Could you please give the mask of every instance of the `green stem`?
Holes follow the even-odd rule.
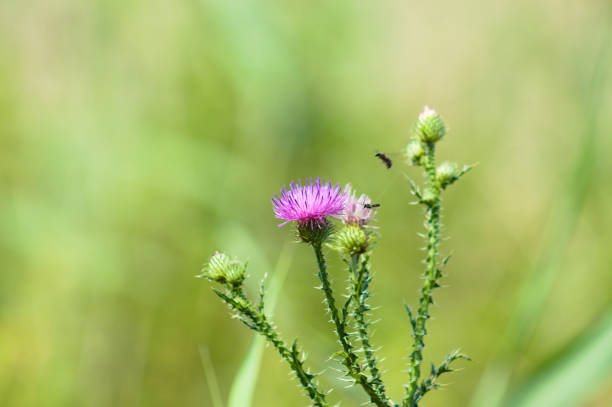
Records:
[[[370,341],[368,329],[369,325],[366,320],[366,313],[371,309],[367,303],[369,296],[369,285],[371,281],[371,277],[369,269],[369,257],[366,253],[362,255],[352,255],[349,263],[352,279],[353,287],[352,294],[355,300],[356,306],[353,313],[357,326],[359,336],[368,368],[372,378],[372,383],[382,398],[387,399],[386,392],[380,371],[377,365],[377,361]]]
[[[247,318],[243,322],[266,338],[274,347],[278,352],[283,360],[287,362],[296,375],[300,384],[306,391],[309,397],[312,401],[314,407],[329,407],[324,394],[318,388],[314,381],[315,375],[306,371],[303,360],[299,358],[302,352],[297,348],[296,342],[289,348],[280,337],[274,327],[269,321],[265,314],[255,309],[247,299],[240,287],[233,287],[225,294],[215,291],[221,298],[243,317]]]
[[[439,286],[438,281],[441,276],[441,272],[438,268],[438,248],[440,237],[440,215],[441,211],[440,200],[440,186],[436,179],[436,172],[434,155],[435,149],[433,144],[426,144],[423,164],[427,178],[427,186],[430,198],[426,203],[426,215],[427,243],[426,250],[427,254],[425,259],[426,269],[424,275],[424,284],[420,292],[419,305],[414,323],[413,342],[412,351],[410,355],[409,382],[406,388],[406,395],[403,405],[407,407],[417,407],[419,399],[423,396],[419,391],[419,381],[421,374],[421,365],[423,358],[422,352],[425,346],[424,339],[427,333],[426,322],[430,318],[429,307],[433,302],[432,291]]]
[[[315,253],[319,270],[318,276],[322,284],[322,289],[325,293],[326,301],[334,323],[337,335],[343,350],[342,355],[344,359],[344,364],[348,371],[348,373],[364,390],[370,398],[370,401],[379,407],[389,407],[390,399],[381,397],[374,387],[374,386],[363,373],[361,367],[358,363],[358,358],[354,351],[347,332],[345,321],[341,320],[336,305],[328,274],[325,260],[320,243],[313,243],[312,246]]]

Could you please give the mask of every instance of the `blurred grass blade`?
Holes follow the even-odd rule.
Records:
[[[506,340],[499,348],[493,362],[485,370],[471,403],[471,407],[498,407],[505,396],[518,355],[528,343],[540,319],[556,278],[561,268],[579,216],[582,210],[595,169],[599,145],[597,124],[600,114],[601,101],[605,95],[602,91],[609,75],[611,32],[607,29],[598,51],[593,72],[585,88],[584,134],[580,139],[579,152],[573,163],[568,168],[565,187],[559,194],[547,223],[541,251],[523,280],[523,285],[517,300],[517,305],[506,331]]]
[[[246,356],[237,373],[231,386],[228,403],[228,407],[250,407],[252,404],[253,395],[261,362],[265,341],[261,336],[255,335]],[[270,282],[270,286],[266,294],[266,314],[272,315],[292,260],[295,244],[287,243],[282,250]]]
[[[228,407],[240,407],[238,406],[249,407],[252,405],[252,400],[261,362],[265,341],[263,337],[255,334],[248,351],[233,381],[230,392],[228,402]]]
[[[224,407],[221,396],[221,392],[218,383],[208,348],[205,346],[200,346],[200,354],[205,376],[208,386],[211,397],[212,403],[212,407]]]
[[[612,376],[612,307],[581,337],[569,346],[553,360],[531,375],[518,390],[512,393],[503,406],[509,407],[568,407],[580,405],[586,395],[597,389],[605,379]]]

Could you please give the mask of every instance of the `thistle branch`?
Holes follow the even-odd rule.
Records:
[[[369,293],[369,285],[372,279],[369,268],[369,255],[365,253],[361,255],[357,254],[352,254],[349,264],[351,274],[352,292],[351,294],[354,298],[356,303],[353,312],[353,316],[356,323],[367,366],[371,376],[371,382],[379,394],[383,399],[387,399],[385,387],[382,378],[381,372],[378,367],[374,351],[370,342],[369,325],[366,319],[366,313],[372,308],[368,305]]]
[[[328,407],[329,405],[325,399],[325,394],[320,391],[317,385],[314,381],[316,375],[308,371],[304,365],[304,359],[300,357],[302,353],[299,349],[295,340],[290,348],[280,337],[273,325],[260,307],[256,308],[249,302],[240,286],[226,286],[225,292],[216,289],[212,289],[230,308],[236,312],[237,316],[243,323],[263,336],[271,343],[278,352],[282,359],[286,361],[311,400],[314,407]]]
[[[436,367],[432,362],[430,376],[421,382],[415,396],[415,402],[417,402],[428,392],[433,389],[438,389],[441,385],[436,381],[440,376],[446,373],[449,373],[455,371],[451,368],[451,364],[458,359],[470,360],[470,358],[456,350],[447,355],[445,361]]]
[[[312,244],[316,257],[319,270],[318,276],[322,284],[322,289],[325,295],[325,299],[334,324],[337,336],[342,347],[342,351],[337,353],[343,357],[343,363],[347,370],[347,374],[359,384],[368,395],[372,403],[379,407],[390,407],[390,400],[381,396],[375,387],[375,384],[369,380],[363,372],[348,335],[346,321],[340,318],[327,270],[326,263],[322,250],[321,242]]]
[[[418,403],[425,393],[439,386],[435,382],[439,375],[450,371],[449,365],[456,359],[466,357],[456,352],[450,354],[445,363],[438,367],[432,366],[430,377],[419,382],[421,375],[421,366],[423,359],[424,340],[427,333],[426,325],[430,316],[429,311],[430,305],[434,303],[433,298],[433,289],[440,287],[439,281],[442,276],[440,266],[446,264],[448,257],[440,263],[438,259],[439,255],[438,248],[440,242],[441,192],[465,175],[474,166],[465,166],[460,170],[456,163],[446,162],[436,167],[435,160],[435,146],[444,136],[446,132],[446,127],[439,114],[426,106],[416,122],[414,138],[408,143],[406,150],[406,156],[410,164],[423,167],[426,179],[424,188],[421,192],[409,179],[410,185],[414,195],[418,198],[418,203],[424,205],[425,209],[426,247],[425,270],[423,278],[424,282],[420,292],[419,304],[415,314],[406,306],[410,321],[413,341],[410,356],[409,377],[409,381],[405,388],[405,396],[402,402],[403,407],[418,407]]]
[[[426,228],[427,232],[426,239],[427,244],[426,249],[424,284],[420,291],[419,306],[415,317],[410,316],[413,329],[413,340],[412,351],[410,355],[409,379],[403,403],[404,407],[417,407],[419,380],[421,373],[421,365],[423,358],[422,351],[425,346],[424,339],[427,333],[426,322],[430,318],[429,307],[433,302],[432,291],[439,286],[438,281],[442,274],[438,266],[438,249],[440,238],[440,217],[441,213],[440,196],[441,186],[436,178],[435,155],[435,143],[424,143],[425,152],[421,161],[427,178],[425,191],[420,202],[426,206]]]

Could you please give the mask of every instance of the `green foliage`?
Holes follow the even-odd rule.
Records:
[[[523,278],[522,286],[516,299],[512,317],[506,328],[504,343],[497,347],[495,357],[483,374],[479,385],[472,400],[471,407],[494,407],[503,405],[517,358],[526,348],[539,322],[546,318],[545,310],[546,302],[553,293],[554,284],[562,270],[562,265],[587,198],[590,184],[596,179],[597,151],[601,136],[597,130],[597,118],[601,115],[602,89],[610,79],[612,33],[608,28],[599,43],[594,67],[583,80],[585,91],[581,93],[584,117],[581,127],[582,136],[578,148],[578,152],[565,170],[566,174],[563,178],[547,220],[545,230],[539,251],[532,261],[529,269]]]
[[[575,341],[562,350],[550,361],[533,372],[508,396],[503,405],[510,407],[569,407],[579,405],[584,398],[612,377],[612,314],[612,310],[608,309],[602,316],[592,323],[590,327]]]
[[[441,250],[457,252],[444,282],[453,288],[438,291],[423,368],[443,360],[447,350],[458,345],[475,360],[442,391],[428,393],[423,404],[429,407],[463,407],[469,404],[480,377],[499,378],[510,395],[545,363],[584,331],[589,322],[610,304],[612,224],[611,147],[612,82],[610,76],[610,2],[534,2],[520,1],[360,2],[340,0],[314,7],[304,2],[221,1],[9,0],[0,2],[0,361],[0,403],[3,407],[210,406],[211,400],[198,349],[208,347],[222,396],[226,396],[252,339],[193,274],[215,247],[250,263],[244,286],[256,305],[258,284],[285,241],[295,238],[275,228],[269,205],[270,193],[294,177],[325,174],[340,182],[350,181],[382,205],[377,224],[382,232],[371,267],[376,272],[371,303],[379,320],[373,342],[379,353],[390,396],[397,397],[405,376],[405,361],[407,317],[396,308],[420,287],[420,215],[402,204],[410,196],[402,179],[401,147],[407,140],[406,127],[423,100],[438,107],[451,126],[438,153],[458,163],[480,161],[478,171],[445,194],[444,233],[453,239],[441,242]],[[289,339],[307,334],[303,341],[314,371],[325,370],[323,362],[336,347],[327,318],[317,314],[321,298],[303,250],[298,252],[274,319]],[[274,347],[265,349],[253,407],[305,405],[303,395],[287,384],[287,368],[277,362]],[[530,336],[518,352],[499,352],[509,341],[506,326],[518,304],[519,279],[545,289],[530,295],[538,311],[528,314]],[[594,381],[578,405],[608,407],[612,401],[605,384]],[[358,405],[364,401],[359,388],[339,388],[327,397],[331,404]],[[336,284],[346,277],[330,252],[329,263]],[[386,152],[395,164],[388,171],[373,156],[376,151]],[[327,389],[336,384],[333,368],[318,377]],[[497,386],[485,384],[485,393],[494,394]]]

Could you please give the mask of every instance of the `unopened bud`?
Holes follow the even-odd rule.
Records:
[[[247,265],[237,260],[231,260],[230,257],[225,254],[217,251],[211,258],[205,269],[205,274],[212,280],[222,283],[228,283],[236,285],[241,284],[244,279]]]
[[[423,111],[419,116],[416,125],[416,136],[422,141],[426,143],[434,143],[440,140],[445,134],[446,129],[443,121],[439,114],[434,110],[426,106]]]
[[[422,202],[428,205],[430,205],[434,204],[437,198],[436,194],[430,189],[428,189],[423,192],[421,199]]]
[[[442,187],[445,187],[450,184],[457,180],[459,172],[458,167],[456,163],[448,162],[443,162],[436,170],[436,178]]]
[[[412,140],[407,144],[405,152],[406,156],[409,163],[413,165],[421,165],[421,160],[425,152],[421,141],[417,140]]]
[[[368,247],[368,237],[363,229],[357,225],[348,225],[335,235],[335,242],[334,246],[339,250],[347,254],[352,255],[364,253]]]

